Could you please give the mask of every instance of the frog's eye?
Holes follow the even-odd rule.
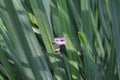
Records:
[[[65,40],[61,39],[61,43],[62,42]]]

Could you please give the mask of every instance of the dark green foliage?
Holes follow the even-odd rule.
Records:
[[[118,0],[61,0],[0,0],[0,80],[58,80],[119,80],[120,78],[120,29],[119,25],[120,21],[120,1]],[[54,45],[53,41],[55,37],[62,37],[66,38],[67,42],[65,45],[61,45],[60,51],[56,52],[55,49],[59,46],[55,44]]]

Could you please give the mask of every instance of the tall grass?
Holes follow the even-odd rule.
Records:
[[[0,80],[119,80],[120,78],[120,33],[120,29],[119,25],[120,21],[120,10],[119,12],[120,4],[120,0],[0,0]],[[59,45],[54,44],[53,41],[55,37],[64,37],[68,42],[64,45],[60,46],[60,51],[55,51]]]

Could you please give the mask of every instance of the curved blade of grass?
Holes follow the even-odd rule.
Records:
[[[92,23],[90,17],[90,1],[88,0],[81,0],[81,11],[82,25],[82,29],[83,31],[86,35],[89,40],[89,42],[92,46],[91,42],[92,44],[93,32],[93,31],[91,23]]]
[[[1,47],[0,48],[0,60],[2,63],[4,67],[8,77],[10,80],[16,80],[15,73],[14,75],[13,69],[8,62],[5,54]]]
[[[47,13],[45,12],[45,8],[46,8],[48,7],[44,7],[42,3],[42,0],[38,0],[40,1],[36,0],[32,1],[34,0],[30,0],[31,5],[37,21],[38,21],[38,26],[40,30],[42,37],[44,43],[48,53],[54,57],[49,56],[51,57],[49,57],[50,59],[51,64],[52,62],[52,66],[55,77],[56,78],[59,80],[64,80],[64,75],[60,74],[61,70],[61,69],[58,65],[57,60],[60,60],[56,58],[54,52],[55,54],[54,49],[52,42],[53,38],[53,33],[51,28],[53,27],[51,25],[48,21],[48,17],[47,19],[46,14],[49,14],[49,12]]]
[[[105,50],[104,52],[103,46],[99,33],[97,29],[97,24],[98,20],[97,22],[98,19],[95,19],[92,12],[90,12],[92,24],[93,30],[95,34],[99,47],[100,50],[98,51],[102,52],[100,54],[103,60],[105,56]],[[96,12],[97,15],[95,16],[98,16],[98,14]]]
[[[15,63],[18,70],[20,74],[19,75],[23,76],[21,77],[25,76],[25,74],[23,68],[24,68],[21,63],[19,59],[19,55],[18,57],[15,53],[16,53],[16,51],[8,36],[8,35],[7,31],[2,28],[6,28],[5,27],[2,23],[0,25],[1,29],[0,27],[0,32],[2,36],[4,41],[5,41],[6,45],[4,45],[8,47],[5,47],[6,52],[5,50],[7,56],[9,56],[14,62]]]
[[[61,28],[62,27],[63,36],[67,39],[66,50],[67,48],[67,55],[69,60],[69,64],[71,73],[70,72],[72,79],[76,80],[80,80],[80,76],[79,72],[78,63],[77,59],[78,59],[76,47],[75,45],[77,44],[77,40],[76,42],[74,35],[75,37],[76,35],[75,36],[73,30],[73,26],[70,25],[72,25],[70,21],[69,15],[67,7],[67,1],[65,0],[64,1],[58,0],[59,1],[55,1],[57,2],[57,6],[58,8],[60,21],[62,24]]]
[[[94,39],[93,41],[94,35],[94,31],[92,27],[93,26],[92,23],[90,15],[91,17],[90,13],[91,9],[90,6],[91,8],[90,3],[90,1],[88,0],[81,0],[80,3],[81,1],[80,5],[81,4],[80,8],[81,6],[81,22],[82,26],[81,24],[82,28],[81,31],[82,31],[86,34],[86,38],[90,41],[88,41],[90,45],[92,50],[96,50],[94,48],[94,41],[93,43]],[[94,0],[93,2],[95,2]],[[92,1],[91,0],[91,2],[92,2]],[[80,30],[79,29],[79,31],[80,31]]]
[[[105,18],[103,15],[103,11],[102,7],[103,9],[102,5],[102,1],[99,1],[99,5],[100,13],[103,25],[103,27],[108,38],[110,37],[110,35],[107,28],[108,28],[106,23]]]
[[[41,74],[41,78],[42,76],[43,80],[47,80],[45,79],[50,80],[52,79],[52,76],[48,68],[48,66],[45,59],[43,55],[43,51],[42,53],[40,46],[39,47],[38,42],[32,30],[32,27],[29,22],[27,15],[25,13],[24,15],[18,14],[19,16],[20,21],[25,25],[24,30],[23,28],[26,37],[27,39],[27,41],[32,51],[32,53],[35,59],[36,64],[39,66],[39,70]],[[21,9],[21,11],[25,9],[20,5],[19,5],[20,3],[21,5],[20,0],[18,5],[17,3],[19,2],[17,1],[14,0],[14,3],[16,3],[15,5],[17,10]]]
[[[29,66],[29,68],[24,67],[24,69],[27,74],[26,74],[28,78],[28,76],[30,77],[25,80],[29,80],[29,78],[34,79],[36,78],[38,80],[42,77],[40,75],[37,68],[33,68],[38,66],[34,63],[34,60],[30,51],[31,51],[27,43],[24,33],[22,29],[22,27],[21,23],[20,23],[18,18],[14,7],[11,1],[5,1],[5,4],[8,11],[8,15],[7,13],[3,14],[1,14],[5,17],[3,18],[5,23],[7,24],[4,24],[8,26],[6,26],[9,32],[10,32],[9,36],[11,37],[9,38],[15,41],[13,42],[15,47],[19,54],[18,53],[19,58],[23,63],[28,65]],[[6,17],[6,21],[5,19]],[[19,28],[18,26],[19,24]],[[27,64],[31,64],[29,65]],[[25,45],[22,45],[23,44]]]
[[[1,4],[0,5],[1,5],[0,10],[2,16],[3,21],[6,21],[4,22],[5,23],[5,26],[9,26],[11,29],[13,25],[12,24],[8,14],[6,10],[6,8],[4,2],[2,0],[0,1]],[[21,53],[22,55],[21,55],[22,57],[21,57],[22,59],[20,60],[20,55],[16,54],[15,55],[17,55],[18,60],[20,60],[20,61],[23,60],[23,62],[26,60],[24,59],[24,54]],[[27,80],[27,78],[26,75],[21,76],[23,77],[23,79],[26,79]],[[9,39],[13,40],[12,39],[14,39],[12,34],[12,39],[11,39],[11,37],[10,37],[10,33],[8,35],[9,36]],[[21,69],[21,71],[25,71],[24,67],[23,69]],[[15,48],[10,50],[15,50]],[[7,42],[7,39],[4,37],[6,39]],[[22,50],[19,51],[21,52]],[[12,46],[11,48],[13,48]],[[19,47],[19,46],[16,46]],[[14,43],[16,43],[14,42]],[[10,45],[9,46],[10,47]],[[13,33],[13,32],[12,32]],[[15,36],[15,35],[14,36]],[[9,41],[8,41],[9,42]],[[20,49],[20,48],[19,49]],[[14,51],[13,51],[14,52]],[[17,52],[18,53],[18,52]],[[20,63],[21,64],[21,63]],[[23,69],[24,69],[24,70]]]
[[[48,21],[44,12],[44,7],[43,9],[42,3],[39,3],[43,0],[38,1],[36,0],[34,1],[30,0],[31,5],[34,13],[37,21],[38,21],[38,25],[40,26],[38,26],[42,35],[44,43],[46,47],[48,53],[54,53],[54,49],[52,43],[53,35],[52,31],[51,26]]]
[[[76,4],[74,0],[70,0],[66,2],[70,3],[69,4],[69,7],[72,9],[70,9],[74,15],[73,15],[76,23],[77,25],[78,30],[81,31],[82,29],[83,24],[81,18],[80,14],[82,13],[78,11],[80,11],[80,8],[75,6],[77,5]],[[75,1],[78,2],[79,2],[80,1]],[[81,4],[83,4],[82,2]],[[79,4],[80,3],[78,3],[78,4]]]
[[[63,37],[63,34],[61,26],[63,26],[60,24],[62,24],[59,20],[59,14],[58,9],[56,3],[56,1],[52,1],[51,4],[51,15],[53,28],[54,32],[56,37]]]
[[[51,12],[50,7],[50,1],[52,0],[42,0],[42,4],[43,4],[46,15],[47,15],[48,21],[52,29],[51,23],[51,19],[50,12]]]
[[[62,28],[61,29],[62,23],[60,22],[60,18],[58,9],[56,4],[57,2],[56,1],[52,1],[51,8],[52,21],[53,27],[55,34],[56,37],[63,37],[63,33]],[[62,59],[63,65],[64,65],[63,69],[65,70],[65,75],[66,79],[72,80],[71,79],[71,74],[70,70],[69,63],[65,55],[64,55],[65,54],[61,52],[60,54],[63,54],[62,57],[63,55]],[[66,76],[67,76],[67,77],[66,78]]]
[[[120,13],[119,8],[120,6],[119,5],[120,1],[119,0],[115,0],[115,1],[110,0],[109,4],[110,10],[109,8],[111,18],[112,28],[112,32],[113,38],[114,46],[116,49],[117,61],[117,65],[119,78],[120,80],[120,35],[119,30],[120,30],[119,26],[120,20],[119,21]],[[107,0],[107,1],[108,1],[109,0]]]
[[[95,62],[90,50],[90,47],[87,40],[86,39],[84,34],[80,32],[78,32],[78,36],[81,42],[81,46],[82,46],[84,51],[83,55],[84,59],[84,65],[85,73],[87,77],[88,80],[102,80],[102,79],[96,65],[95,66]]]

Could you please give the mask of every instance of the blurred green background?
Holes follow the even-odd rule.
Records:
[[[0,0],[0,80],[120,80],[120,26],[119,28],[120,20],[120,0]],[[55,49],[59,46],[55,44],[54,45],[53,41],[55,37],[59,38],[59,37],[67,39],[67,44],[60,46],[60,51],[55,52]]]

